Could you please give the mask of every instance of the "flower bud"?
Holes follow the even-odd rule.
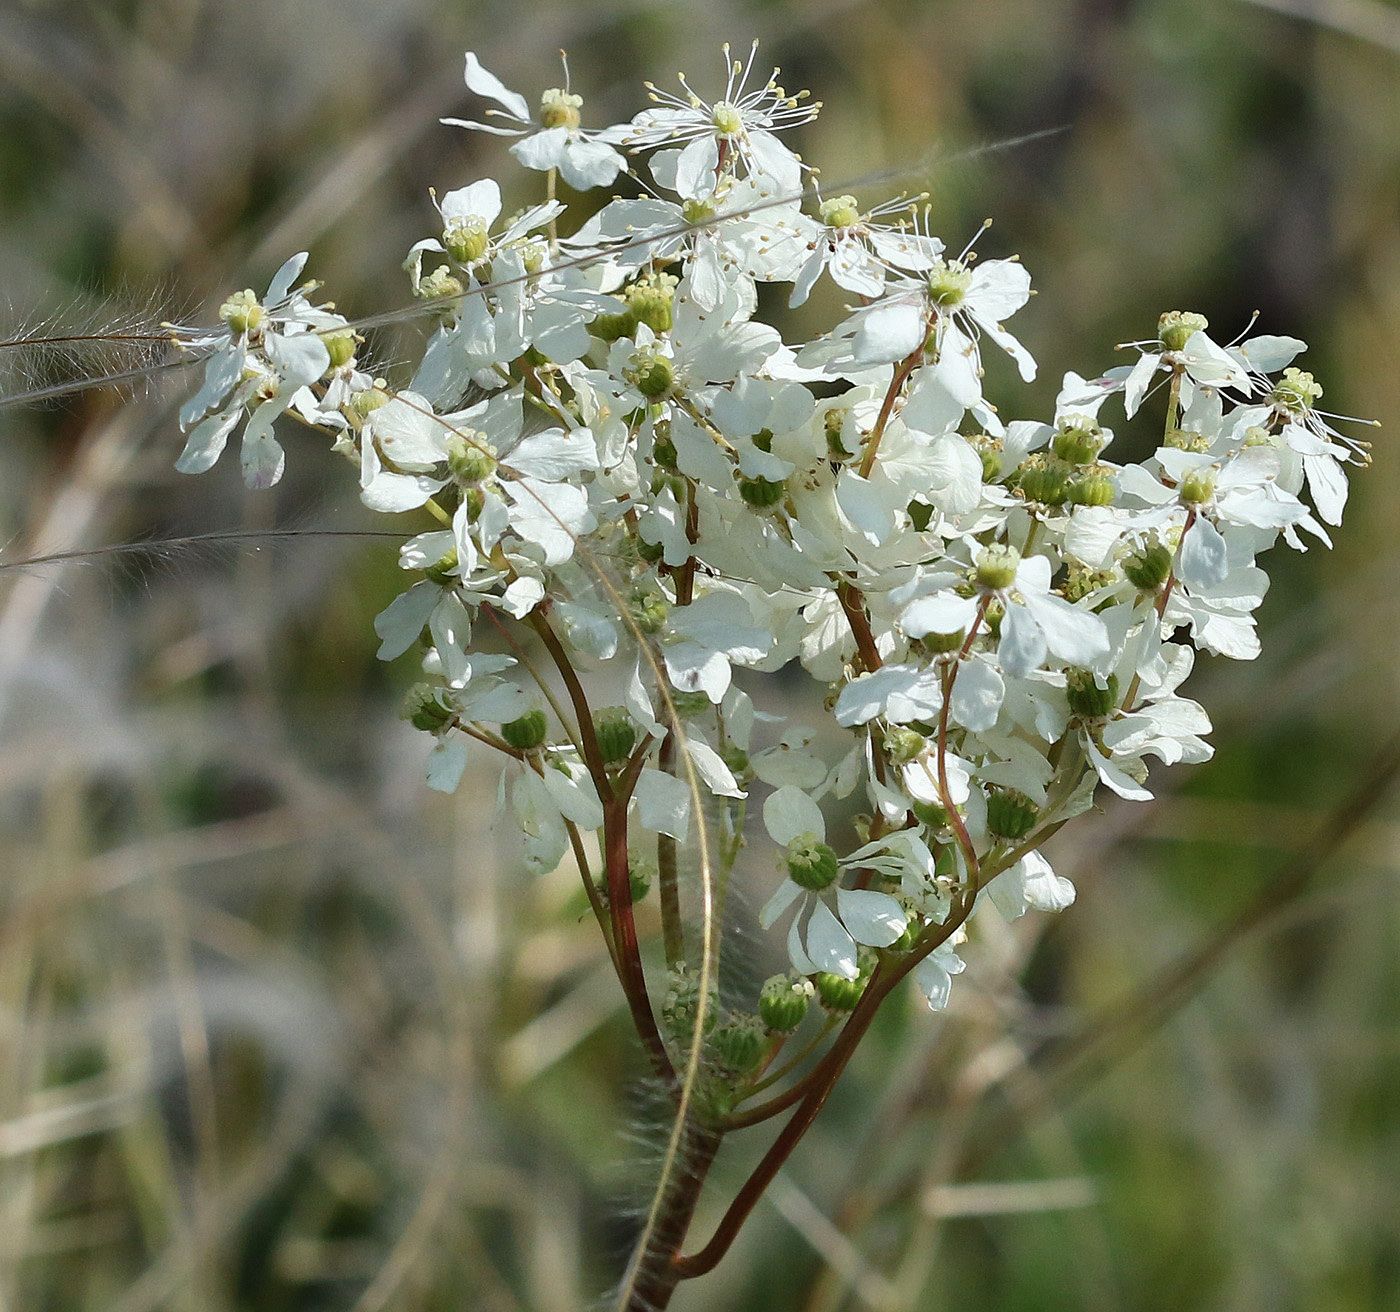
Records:
[[[1209,326],[1206,317],[1195,312],[1172,310],[1161,315],[1158,322],[1158,337],[1163,346],[1170,351],[1179,351],[1183,349],[1188,339],[1197,331],[1203,331]]]
[[[542,710],[535,708],[516,719],[502,725],[501,735],[508,745],[520,751],[533,751],[542,746],[547,738],[548,726],[546,718]]]
[[[1115,498],[1116,491],[1113,481],[1108,475],[1101,473],[1087,473],[1075,479],[1068,487],[1068,499],[1071,504],[1086,506],[1107,506],[1112,504]]]
[[[860,220],[860,210],[855,197],[848,194],[842,194],[823,201],[820,206],[820,216],[822,223],[831,228],[842,229],[853,227]]]
[[[252,289],[246,289],[229,296],[220,307],[219,314],[220,319],[227,324],[233,334],[239,335],[256,331],[264,320],[265,312]]]
[[[1010,587],[1015,580],[1017,570],[1022,558],[1017,549],[1008,545],[992,544],[982,550],[976,565],[975,582],[984,589],[999,590]]]
[[[1188,506],[1198,506],[1209,501],[1214,494],[1216,482],[1216,471],[1208,467],[1189,472],[1182,480],[1178,491],[1181,502]]]
[[[579,127],[581,119],[582,97],[558,88],[550,88],[542,93],[540,104],[540,121],[546,129],[563,127],[573,131]]]
[[[929,301],[938,306],[948,308],[958,305],[963,301],[970,286],[972,275],[971,270],[962,262],[957,260],[947,261],[940,258],[936,260],[927,278]]]
[[[761,511],[769,511],[779,506],[786,497],[786,480],[772,480],[761,477],[739,477],[738,487],[741,498],[750,508]]]
[[[1009,789],[993,788],[987,796],[987,825],[990,832],[997,836],[1014,840],[1024,837],[1035,825],[1038,815],[1038,807],[1022,793]]]
[[[787,873],[794,883],[805,889],[819,891],[826,888],[836,881],[839,874],[838,858],[834,850],[813,834],[802,834],[787,845],[785,856]]]
[[[608,708],[599,712],[595,718],[596,737],[604,763],[608,765],[616,764],[627,759],[636,745],[637,735],[636,727],[627,712],[622,708]]]
[[[453,712],[442,703],[439,696],[439,690],[426,683],[415,683],[406,693],[401,712],[402,717],[416,728],[428,732],[436,732],[453,720]]]
[[[770,1031],[783,1034],[794,1032],[807,1014],[815,989],[810,980],[789,974],[772,976],[762,986],[759,997],[759,1015]]]
[[[1107,675],[1106,686],[1100,687],[1092,671],[1081,669],[1072,669],[1067,672],[1067,696],[1070,709],[1074,714],[1087,718],[1100,719],[1109,715],[1117,707],[1119,696],[1119,682],[1116,675]]]
[[[902,766],[918,759],[927,746],[927,740],[917,730],[900,724],[886,730],[883,741],[885,750],[892,764]]]
[[[867,983],[867,977],[861,977],[851,980],[835,973],[821,972],[814,977],[815,986],[822,1005],[830,1012],[850,1012],[858,1005]]]
[[[1101,427],[1090,417],[1074,416],[1062,419],[1051,444],[1054,454],[1071,465],[1087,465],[1092,463],[1102,450],[1105,444]]]
[[[689,1041],[693,1035],[700,1001],[699,981],[682,962],[667,971],[667,986],[661,1009],[662,1020],[668,1032],[678,1040]],[[715,988],[711,986],[704,1030],[708,1034],[713,1028],[716,1020],[717,1000]]]
[[[478,218],[452,220],[444,231],[442,238],[443,247],[452,258],[462,265],[472,265],[484,256],[489,243],[486,225]]]
[[[1143,592],[1155,592],[1166,582],[1172,572],[1173,552],[1164,544],[1155,540],[1123,560],[1124,575]]]
[[[715,1059],[720,1067],[735,1076],[748,1075],[758,1066],[763,1057],[768,1041],[764,1026],[756,1017],[745,1016],[734,1018],[717,1027],[710,1040]]]
[[[495,448],[486,440],[484,435],[474,429],[450,434],[446,445],[448,469],[454,480],[463,487],[472,487],[483,483],[495,473],[497,464]]]

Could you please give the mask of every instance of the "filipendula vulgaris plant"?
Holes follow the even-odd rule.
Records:
[[[505,215],[500,185],[487,177],[432,197],[437,219],[404,263],[413,294],[436,322],[419,365],[401,388],[360,367],[358,327],[318,302],[295,255],[265,290],[228,296],[217,332],[182,334],[181,348],[205,358],[203,383],[181,410],[183,472],[208,470],[237,433],[246,481],[266,488],[284,471],[274,420],[289,413],[356,464],[365,506],[424,519],[399,555],[409,585],[376,621],[381,657],[422,663],[404,715],[429,737],[427,784],[451,792],[472,759],[500,766],[499,807],[523,834],[524,860],[539,873],[575,860],[642,1045],[671,1109],[660,1177],[617,1297],[619,1308],[664,1308],[678,1284],[712,1269],[817,1113],[884,1000],[907,980],[935,1010],[946,1006],[974,917],[1064,910],[1075,890],[1042,854],[1046,839],[1091,807],[1097,789],[1146,800],[1149,764],[1207,760],[1207,712],[1181,692],[1198,652],[1251,660],[1266,579],[1257,558],[1280,540],[1299,551],[1342,519],[1347,465],[1366,462],[1365,444],[1339,433],[1294,337],[1253,336],[1222,347],[1201,314],[1169,309],[1128,366],[1064,377],[1053,414],[1017,418],[1016,396],[984,396],[983,354],[1005,352],[1023,382],[1036,378],[1034,357],[1005,326],[1032,294],[1022,263],[944,247],[917,196],[870,206],[851,194],[825,195],[783,136],[820,108],[726,52],[723,92],[708,100],[685,81],[624,124],[596,129],[567,81],[530,103],[466,55],[466,87],[487,104],[483,120],[446,123],[511,137],[514,161],[544,175],[539,203]],[[739,1006],[721,1008],[717,987],[721,907],[754,804],[777,856],[778,882],[758,921],[785,934],[788,966]],[[781,1117],[784,1125],[707,1240],[687,1239],[709,1166],[726,1137]],[[857,302],[827,333],[795,343],[757,316],[757,284],[785,284],[795,305],[826,277]],[[1130,417],[1157,396],[1165,412],[1160,445],[1140,464],[1112,460],[1111,402]],[[804,671],[809,691],[796,721],[756,702],[765,683],[734,671]],[[656,889],[665,968],[644,969],[633,905]],[[580,192],[626,190],[571,217],[555,179]]]

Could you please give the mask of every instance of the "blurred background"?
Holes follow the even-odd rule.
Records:
[[[1400,470],[1388,437],[1400,413],[1400,7],[1371,0],[935,0],[473,4],[439,0],[2,0],[0,21],[0,328],[212,318],[219,301],[305,247],[338,307],[351,316],[405,303],[404,251],[433,228],[428,195],[506,168],[502,143],[437,125],[438,116],[474,111],[460,81],[465,48],[530,98],[554,83],[562,45],[594,125],[641,107],[641,78],[720,77],[719,41],[763,38],[763,56],[827,103],[799,145],[831,185],[872,169],[908,167],[954,247],[993,215],[983,254],[1021,253],[1041,293],[1013,325],[1038,357],[1047,409],[1064,368],[1098,372],[1170,307],[1200,310],[1227,341],[1260,309],[1263,330],[1300,334],[1334,409],[1386,421],[1333,552],[1273,555],[1259,662],[1203,662],[1191,687],[1218,725],[1212,764],[1157,774],[1158,801],[1085,819],[1055,841],[1055,863],[1080,889],[1072,912],[980,932],[950,1013],[933,1019],[911,995],[892,1003],[831,1104],[719,1271],[677,1297],[676,1308],[774,1312],[1069,1309],[1373,1310],[1400,1307],[1400,900],[1396,890],[1397,504]],[[566,1311],[586,1307],[618,1275],[649,1166],[634,1094],[639,1058],[573,870],[526,879],[484,772],[446,800],[421,785],[424,741],[396,717],[413,662],[377,663],[371,619],[401,586],[392,542],[318,536],[209,549],[146,549],[0,573],[0,1308],[3,1312]],[[271,493],[246,494],[232,459],[197,481],[175,475],[177,379],[0,410],[0,563],[215,530],[363,529],[351,472],[307,436],[289,433],[289,478]],[[10,395],[93,365],[16,360],[0,365]],[[1056,126],[1060,134],[950,167],[927,167],[934,155]],[[727,1148],[716,1181],[729,1190],[766,1138]],[[408,331],[373,343],[390,365],[415,349]],[[1152,421],[1123,432],[1123,451],[1147,450]],[[772,966],[771,945],[750,945],[754,977]],[[828,298],[792,329],[814,329],[838,302]]]

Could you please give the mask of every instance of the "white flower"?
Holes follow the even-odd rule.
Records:
[[[767,929],[796,902],[799,906],[789,931],[788,946],[793,968],[804,975],[824,971],[852,979],[858,976],[857,944],[886,947],[903,935],[909,921],[898,901],[887,894],[869,890],[841,888],[838,875],[822,889],[804,887],[788,875],[760,914],[760,923]],[[815,854],[829,859],[834,871],[838,864],[834,853],[825,843],[825,819],[814,800],[798,788],[786,785],[771,794],[764,804],[764,822],[772,840],[785,850],[790,871]],[[828,901],[835,901],[834,913]]]
[[[452,118],[441,119],[444,124],[506,136],[521,137],[509,150],[523,166],[540,171],[556,170],[570,186],[580,191],[608,185],[625,167],[625,158],[608,142],[617,138],[620,129],[589,131],[580,126],[582,98],[570,91],[567,60],[564,65],[565,87],[548,89],[542,94],[539,121],[531,113],[525,98],[508,88],[482,66],[474,53],[466,52],[465,81],[469,90],[495,102],[503,108],[486,110],[488,115],[504,121],[504,125]]]
[[[732,60],[728,43],[723,46],[727,77],[724,95],[711,102],[697,95],[682,75],[683,97],[661,91],[652,83],[646,84],[651,98],[659,106],[637,114],[622,141],[633,150],[683,144],[673,167],[673,189],[687,199],[704,198],[712,193],[714,180],[722,170],[740,167],[748,174],[763,174],[787,192],[800,188],[802,166],[798,157],[779,141],[775,133],[815,119],[821,104],[805,103],[807,92],[790,95],[777,83],[777,68],[761,86],[749,87],[758,45],[755,41],[747,61]]]

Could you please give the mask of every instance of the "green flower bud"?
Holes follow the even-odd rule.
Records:
[[[679,280],[675,276],[662,272],[644,275],[624,291],[624,298],[635,322],[645,324],[658,334],[669,332],[673,325],[673,308],[675,292]]]
[[[629,378],[644,397],[653,400],[663,397],[671,388],[674,382],[674,368],[668,358],[653,351],[638,351],[633,357],[628,372]]]
[[[1179,487],[1179,498],[1184,505],[1198,506],[1209,501],[1214,494],[1216,482],[1216,471],[1208,467],[1189,472],[1183,479]]]
[[[1188,339],[1197,331],[1204,331],[1208,326],[1208,319],[1198,313],[1186,311],[1172,310],[1161,315],[1158,322],[1158,337],[1163,346],[1170,351],[1179,351],[1183,349]]]
[[[1116,493],[1115,485],[1110,477],[1105,474],[1088,473],[1077,478],[1068,486],[1068,499],[1071,504],[1087,506],[1107,506],[1113,503]]]
[[[987,796],[987,824],[990,832],[1000,837],[1014,840],[1024,837],[1035,825],[1038,815],[1038,808],[1030,799],[1020,792],[1009,789],[992,789]]]
[[[239,335],[256,331],[264,320],[265,312],[254,292],[249,288],[229,296],[221,306],[219,312],[220,319],[227,324],[232,334]]]
[[[804,889],[819,891],[828,887],[838,879],[839,869],[837,854],[830,846],[812,834],[802,834],[787,845],[785,856],[787,872],[792,881]]]
[[[735,1076],[743,1076],[752,1072],[762,1060],[768,1041],[764,1025],[755,1017],[744,1016],[734,1018],[717,1027],[711,1037],[711,1044],[716,1062],[721,1068]]]
[[[831,228],[841,229],[853,227],[860,220],[860,210],[855,197],[848,194],[842,194],[823,201],[820,206],[820,216],[822,223]]]
[[[1100,688],[1091,670],[1073,669],[1067,672],[1067,697],[1071,711],[1078,716],[1094,719],[1105,718],[1116,708],[1119,698],[1119,682],[1116,675],[1109,674],[1105,686]]]
[[[1158,541],[1153,541],[1126,558],[1123,563],[1124,575],[1143,592],[1154,592],[1164,585],[1172,571],[1173,553],[1166,545]]]
[[[322,340],[327,349],[329,357],[329,368],[332,370],[340,368],[347,364],[354,358],[357,340],[354,330],[346,329],[323,335]]]
[[[401,712],[402,717],[418,729],[429,732],[436,732],[453,720],[453,712],[442,703],[439,696],[439,690],[426,683],[418,683],[411,686],[405,696]]]
[[[589,332],[601,340],[609,343],[632,334],[636,326],[636,320],[630,310],[620,312],[599,314],[589,323]]]
[[[852,981],[834,973],[820,972],[814,978],[815,986],[822,1005],[830,1012],[851,1012],[857,1005],[866,987],[867,979],[863,976]]]
[[[975,581],[980,587],[991,590],[1000,590],[1012,586],[1022,557],[1017,549],[1008,545],[992,544],[982,549],[976,566]]]
[[[444,231],[442,238],[442,246],[452,258],[462,265],[472,265],[482,258],[488,248],[489,240],[486,225],[478,218],[452,220]]]
[[[1085,417],[1069,417],[1061,421],[1051,443],[1054,454],[1071,465],[1088,465],[1095,460],[1105,445],[1101,427],[1092,419]]]
[[[607,708],[597,713],[595,720],[596,738],[605,764],[612,765],[627,759],[636,745],[637,730],[628,713],[623,708]]]
[[[439,266],[421,278],[415,294],[421,298],[431,300],[456,298],[462,296],[464,289],[462,282],[445,266]]]
[[[497,466],[496,450],[479,431],[465,431],[451,434],[446,444],[448,469],[454,480],[461,486],[470,487],[483,483],[495,473]]]
[[[815,993],[814,985],[807,979],[788,974],[774,976],[765,981],[759,995],[759,1015],[770,1031],[783,1034],[790,1033],[798,1028],[808,1012],[811,1000]]]
[[[426,567],[424,572],[428,580],[444,588],[454,587],[460,580],[458,573],[458,555],[454,546],[436,561]]]
[[[948,824],[948,813],[945,807],[939,804],[915,800],[911,806],[912,812],[917,820],[924,825],[934,829],[941,829]]]
[[[687,1042],[693,1037],[700,1000],[699,980],[689,971],[684,963],[680,963],[667,970],[667,986],[661,1009],[662,1020],[668,1032],[678,1041]],[[717,993],[711,985],[704,1030],[707,1035],[714,1027],[717,1016]]]
[[[1277,382],[1271,394],[1271,400],[1276,404],[1290,411],[1297,412],[1311,407],[1323,396],[1323,390],[1310,372],[1290,366],[1284,369],[1281,379]]]
[[[558,88],[550,88],[542,93],[540,104],[540,121],[546,129],[563,127],[573,131],[580,126],[583,97]]]
[[[544,711],[535,708],[516,719],[502,725],[501,736],[508,745],[520,751],[531,751],[539,748],[546,742],[548,726]]]
[[[771,480],[761,477],[739,477],[738,488],[742,500],[754,510],[769,511],[780,505],[786,496],[786,480]]]
[[[929,272],[927,280],[929,297],[932,303],[941,307],[949,308],[961,304],[970,286],[973,272],[962,262],[957,260],[947,261],[940,258],[936,260],[933,269]]]
[[[891,762],[897,766],[902,766],[916,760],[923,752],[928,744],[923,735],[913,728],[901,725],[892,727],[886,730],[883,740],[885,750]]]

